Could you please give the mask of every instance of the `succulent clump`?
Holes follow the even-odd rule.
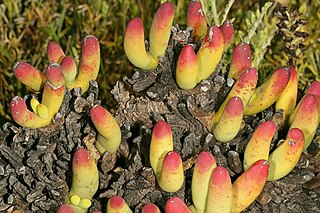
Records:
[[[313,85],[295,108],[286,107],[282,100],[297,101],[296,92],[287,92],[297,87],[293,68],[285,66],[277,69],[258,86],[258,68],[253,67],[250,46],[246,43],[232,44],[234,32],[229,22],[225,22],[220,26],[205,27],[203,13],[195,14],[199,22],[192,23],[192,15],[188,21],[192,28],[182,29],[177,25],[173,25],[174,4],[167,2],[161,5],[155,16],[150,30],[149,47],[145,46],[143,27],[141,19],[135,18],[128,23],[124,41],[124,48],[128,58],[138,68],[132,77],[125,77],[117,82],[112,92],[118,104],[117,110],[112,114],[104,108],[98,98],[99,87],[94,80],[98,74],[100,53],[98,40],[90,35],[83,40],[82,61],[77,65],[73,59],[66,56],[56,43],[49,43],[48,48],[49,65],[45,76],[35,69],[26,66],[38,83],[31,88],[50,95],[42,98],[41,102],[32,96],[13,98],[12,115],[16,123],[7,123],[0,132],[2,141],[0,152],[4,160],[0,160],[0,169],[3,168],[4,209],[15,208],[33,211],[84,212],[131,212],[135,211],[166,212],[229,212],[254,211],[259,208],[266,208],[270,211],[277,211],[271,196],[278,192],[281,184],[294,184],[288,180],[301,183],[305,176],[295,176],[296,166],[303,158],[302,151],[309,147],[319,125],[319,95]],[[222,72],[222,57],[234,44],[234,48],[229,73]],[[295,207],[306,209],[303,200],[312,197],[296,184],[295,188],[302,193],[300,199],[295,201]],[[192,6],[199,7],[198,1],[190,0],[189,15],[193,14]],[[291,201],[284,195],[282,202],[289,206]],[[29,110],[25,101],[29,99],[33,111]],[[298,126],[307,120],[314,125]],[[47,84],[55,91],[45,93]],[[186,68],[192,79],[184,78]],[[268,197],[267,201],[259,200],[259,195]],[[236,82],[231,85],[227,83],[228,77]],[[29,78],[21,78],[22,82],[31,83]],[[64,88],[63,93],[57,94],[58,88]],[[42,118],[49,123],[39,123]],[[51,97],[58,97],[61,103]],[[30,127],[29,118],[34,122]],[[53,100],[55,105],[47,103]],[[312,208],[317,210],[316,203]],[[309,174],[316,174],[309,170]],[[313,191],[318,196],[319,192]]]

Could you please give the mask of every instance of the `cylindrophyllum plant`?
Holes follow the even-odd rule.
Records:
[[[40,93],[42,91],[41,101],[33,97],[30,102],[33,111],[29,110],[24,100],[18,96],[13,98],[10,104],[10,110],[14,121],[21,126],[32,128],[38,128],[48,126],[60,108],[63,100],[66,88],[70,90],[74,88],[80,87],[83,93],[88,89],[90,80],[95,80],[99,72],[100,60],[100,48],[98,40],[94,36],[90,35],[82,41],[81,57],[77,71],[74,60],[70,57],[65,55],[63,51],[59,45],[53,41],[49,43],[47,49],[49,61],[51,62],[44,73],[25,62],[17,62],[13,68],[15,77],[33,91]]]
[[[286,140],[269,155],[270,142],[276,130],[275,124],[267,121],[259,126],[250,140],[246,150],[244,165],[246,171],[232,184],[227,169],[217,166],[211,152],[202,152],[199,156],[194,169],[192,184],[192,194],[193,206],[188,207],[180,198],[174,197],[169,199],[164,207],[166,212],[240,212],[249,206],[261,192],[266,180],[273,181],[281,178],[288,174],[299,160],[302,150],[307,148],[319,123],[320,99],[318,82],[312,84],[304,97],[295,109],[284,104],[288,101],[295,104],[297,97],[297,77],[293,67],[285,67],[278,69],[264,82],[256,88],[258,78],[257,69],[252,67],[250,44],[238,43],[234,49],[228,77],[234,79],[235,83],[225,100],[212,118],[210,130],[218,141],[227,142],[233,139],[241,129],[243,115],[250,116],[261,112],[276,103],[276,109],[284,112],[283,117],[290,125]],[[43,90],[41,102],[33,97],[30,104],[33,111],[28,110],[25,101],[19,97],[14,98],[11,105],[14,120],[20,125],[31,128],[37,128],[49,125],[60,107],[66,89],[81,88],[83,93],[88,89],[89,81],[96,78],[99,70],[100,56],[99,42],[92,36],[88,36],[83,43],[80,63],[78,67],[73,58],[65,55],[60,46],[53,42],[48,44],[48,56],[51,63],[44,74],[27,63],[17,63],[14,68],[16,76],[33,91],[39,92]],[[232,43],[234,35],[232,23],[227,21],[220,26],[206,27],[205,18],[201,12],[201,4],[191,0],[188,10],[188,26],[194,27],[193,38],[202,42],[197,54],[194,50],[195,46],[189,44],[182,48],[176,67],[176,82],[181,89],[191,90],[201,81],[209,77],[215,69],[222,58],[223,52]],[[124,49],[130,61],[141,69],[156,69],[160,58],[164,56],[170,36],[174,10],[173,4],[168,2],[161,5],[154,18],[150,32],[148,49],[145,45],[142,21],[138,18],[131,20],[128,24],[124,39]],[[183,164],[179,153],[173,151],[172,130],[165,121],[160,121],[154,126],[150,148],[150,163],[160,187],[166,192],[174,192],[180,189],[184,181]],[[85,149],[80,149],[74,154],[73,165],[73,183],[65,204],[59,207],[58,211],[86,212],[91,204],[91,199],[98,186],[98,174],[95,163]],[[121,141],[120,127],[114,117],[100,105],[95,105],[89,113],[98,132],[96,147],[101,154],[107,151],[115,154]],[[133,212],[121,197],[112,196],[107,203],[107,212]],[[142,211],[160,212],[158,207],[151,204],[144,207]],[[264,135],[260,128],[265,128],[269,131]],[[306,127],[307,121],[311,121],[311,127]],[[254,157],[252,153],[259,154]],[[186,73],[191,78],[186,78]],[[198,13],[194,12],[198,8]]]
[[[164,191],[171,192],[175,192],[179,190],[182,186],[184,181],[184,172],[181,158],[179,154],[173,150],[173,139],[172,132],[170,126],[163,120],[159,120],[155,125],[153,129],[151,138],[149,158],[151,166],[156,176],[159,185]]]
[[[158,9],[153,19],[149,35],[149,47],[146,51],[144,36],[144,31],[143,24],[140,18],[135,18],[130,21],[127,25],[126,30],[124,36],[124,50],[130,62],[136,66],[142,69],[148,70],[155,69],[158,65],[159,57],[164,56],[168,43],[170,36],[171,29],[174,16],[174,5],[170,2],[164,2]]]
[[[100,65],[100,49],[99,42],[94,36],[90,35],[83,39],[81,50],[81,57],[78,66],[72,57],[65,55],[61,47],[56,43],[52,41],[48,44],[47,51],[50,64],[46,69],[44,73],[25,62],[17,62],[14,66],[14,75],[33,92],[42,94],[41,100],[33,96],[30,101],[30,107],[32,111],[28,109],[27,103],[20,97],[13,98],[10,104],[10,110],[14,121],[20,125],[29,128],[42,128],[50,125],[61,106],[66,90],[71,90],[75,88],[80,88],[81,93],[85,93],[88,89],[90,80],[95,80],[98,74]],[[80,148],[74,154],[72,165],[72,185],[66,200],[66,204],[61,205],[57,211],[60,212],[73,212],[77,213],[86,212],[91,205],[91,199],[98,189],[99,183],[99,176],[96,162],[84,148]],[[119,146],[121,141],[121,133],[119,125],[113,116],[99,104],[90,109],[90,116],[98,132],[97,136],[96,149],[102,154],[107,151],[111,153],[115,153]]]
[[[310,112],[307,117],[312,115],[314,118],[311,123],[312,127],[304,131],[302,127],[296,128],[297,124],[303,121],[301,115],[299,119],[298,106],[294,111],[294,107],[297,99],[297,88],[298,80],[294,67],[282,67],[274,71],[262,84],[257,87],[258,77],[258,73],[256,68],[252,67],[252,57],[250,44],[242,42],[235,46],[232,57],[228,74],[228,78],[232,78],[235,82],[225,100],[212,118],[210,129],[218,141],[223,142],[229,142],[235,137],[241,128],[242,120],[242,116],[250,116],[258,114],[270,107],[275,106],[276,111],[282,111],[282,122],[281,126],[270,121],[267,121],[258,128],[248,144],[244,165],[246,170],[257,161],[263,159],[264,165],[268,160],[272,160],[272,165],[270,164],[271,173],[268,180],[276,180],[289,173],[300,157],[301,152],[297,151],[294,158],[288,166],[280,169],[283,175],[273,175],[276,165],[283,160],[276,160],[278,155],[285,156],[282,144],[269,155],[270,145],[273,136],[278,129],[291,125],[286,141],[291,141],[294,146],[300,147],[301,139],[293,140],[294,132],[298,132],[302,130],[307,137],[312,139],[314,135],[314,130],[319,122],[318,118],[319,104],[313,99],[305,109],[308,108]],[[226,48],[218,48],[222,45],[229,47],[233,40],[234,34],[232,23],[227,21],[217,28],[216,26],[207,27],[206,19],[202,11],[201,2],[191,0],[187,12],[187,26],[193,27],[192,36],[194,40],[202,43],[197,53],[195,44],[187,44],[183,46],[179,55],[176,65],[175,75],[177,84],[181,89],[188,90],[194,89],[199,82],[209,77],[214,70],[216,66],[220,61],[220,50]],[[268,132],[263,134],[262,128],[267,128]],[[209,56],[209,53],[215,52],[215,57]],[[294,116],[296,121],[292,126]]]
[[[83,148],[78,148],[74,154],[72,162],[72,183],[68,196],[67,194],[66,203],[60,206],[57,211],[59,213],[86,213],[88,209],[92,204],[91,200],[98,188],[99,184],[99,175],[96,163],[90,155],[87,150]]]

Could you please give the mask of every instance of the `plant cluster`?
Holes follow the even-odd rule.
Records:
[[[21,126],[29,128],[42,128],[51,124],[54,120],[54,118],[60,108],[64,98],[66,90],[71,90],[75,88],[79,88],[82,94],[88,90],[90,81],[96,79],[99,71],[100,61],[100,46],[98,41],[94,36],[90,35],[84,38],[82,46],[80,63],[77,65],[72,56],[65,56],[65,54],[59,45],[52,41],[48,44],[47,52],[50,63],[44,74],[26,62],[17,62],[14,66],[14,76],[29,88],[36,93],[30,100],[25,100],[18,96],[14,97],[10,104],[10,109],[13,120]],[[99,175],[95,160],[91,156],[85,148],[80,148],[74,153],[72,165],[73,172],[72,185],[64,208],[72,209],[76,212],[86,212],[91,205],[91,199],[98,189],[99,183]],[[121,141],[121,133],[119,125],[111,113],[100,105],[94,105],[90,111],[90,117],[98,132],[95,147],[101,154],[107,152],[113,153],[117,151]],[[42,96],[38,100],[37,95],[42,92]],[[27,106],[27,101],[30,101],[30,107]]]
[[[224,143],[231,141],[239,132],[245,116],[255,116],[273,105],[282,115],[279,123],[268,121],[262,122],[255,131],[246,147],[243,165],[245,171],[232,183],[227,169],[216,164],[214,156],[207,150],[200,153],[194,166],[192,180],[192,197],[193,205],[188,206],[178,197],[169,198],[164,207],[165,212],[240,212],[249,206],[259,195],[267,181],[275,181],[287,175],[297,163],[303,150],[307,149],[313,139],[320,122],[320,82],[314,81],[297,105],[298,79],[294,66],[278,68],[257,87],[259,74],[256,67],[253,67],[250,44],[242,41],[234,47],[228,75],[232,87],[224,101],[212,117],[208,128],[217,140]],[[19,125],[30,128],[41,128],[51,124],[60,107],[66,90],[81,88],[81,92],[85,93],[89,86],[89,82],[97,78],[100,62],[100,49],[98,40],[93,36],[87,36],[83,41],[80,61],[78,66],[73,58],[65,55],[58,43],[50,42],[48,46],[48,57],[51,63],[44,74],[26,62],[17,62],[14,67],[14,73],[17,78],[34,92],[43,94],[40,100],[36,95],[30,100],[30,111],[25,100],[18,96],[12,99],[10,109],[13,120]],[[201,2],[194,0],[190,0],[187,17],[187,25],[193,29],[192,42],[182,47],[176,65],[175,80],[180,89],[192,91],[199,82],[208,78],[214,71],[223,58],[223,54],[231,45],[234,39],[234,29],[231,21],[227,20],[220,26],[213,25],[208,28]],[[150,29],[149,42],[146,48],[142,20],[137,17],[128,23],[124,37],[124,50],[129,60],[138,68],[153,71],[158,65],[165,53],[169,41],[174,15],[174,4],[165,1],[159,8],[155,15]],[[174,151],[172,130],[165,120],[160,120],[154,125],[150,143],[149,160],[159,187],[167,192],[177,192],[184,184],[184,172],[182,160],[179,153]],[[85,148],[79,148],[74,154],[72,162],[72,184],[65,203],[58,208],[58,213],[87,212],[91,205],[91,200],[99,187],[99,175],[95,161]],[[100,105],[91,107],[90,117],[98,133],[95,145],[97,150],[102,154],[106,152],[116,153],[121,141],[121,131],[118,123],[111,113]],[[113,196],[107,201],[106,212],[132,212],[124,200],[118,196]],[[278,129],[288,129],[287,135],[283,142],[279,141],[277,147],[270,153],[270,143]],[[161,212],[155,204],[147,204],[142,208],[142,212]]]

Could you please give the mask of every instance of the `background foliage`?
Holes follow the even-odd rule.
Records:
[[[145,32],[148,32],[154,12],[163,1],[135,0],[89,0],[85,1],[75,0],[64,0],[60,1],[46,0],[37,1],[29,0],[8,0],[0,4],[0,117],[2,123],[10,118],[8,107],[11,98],[17,95],[24,95],[26,91],[13,75],[12,68],[16,61],[26,61],[40,70],[44,70],[48,64],[48,60],[46,56],[46,47],[49,41],[53,40],[59,43],[68,55],[79,58],[81,41],[87,34],[93,34],[99,39],[101,46],[101,69],[98,80],[101,91],[100,98],[105,106],[112,110],[116,107],[110,91],[117,80],[124,75],[131,75],[134,70],[124,54],[122,43],[124,33],[127,22],[134,17],[141,17],[145,27]],[[203,5],[208,18],[208,23],[220,25],[225,18],[233,20],[236,33],[236,43],[243,41],[249,41],[253,51],[254,64],[258,67],[261,81],[278,67],[287,65],[290,57],[282,48],[286,45],[283,39],[278,33],[280,29],[276,26],[279,20],[276,14],[280,4],[259,0],[232,0],[226,1],[204,0]],[[288,12],[295,8],[301,13],[298,17],[304,19],[309,22],[301,30],[309,34],[309,38],[294,41],[304,46],[297,54],[296,66],[300,77],[300,89],[304,90],[309,83],[315,79],[320,80],[320,1],[308,1],[292,0],[289,5]],[[172,0],[175,5],[175,23],[184,26],[186,21],[186,13],[188,0]],[[232,46],[223,59],[225,65],[224,70],[227,71],[232,51]]]

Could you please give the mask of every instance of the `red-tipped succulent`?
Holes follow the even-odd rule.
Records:
[[[164,56],[168,43],[169,39],[174,16],[174,7],[173,3],[169,2],[164,2],[166,3],[161,4],[156,13],[153,19],[150,30],[149,37],[150,45],[149,50],[152,55],[157,59],[160,57]]]
[[[178,85],[181,89],[188,90],[192,89],[196,86],[197,82],[198,70],[198,63],[196,54],[194,51],[193,47],[191,45],[187,45],[185,46],[184,46],[179,56],[176,67],[176,81]]]
[[[139,18],[133,18],[127,25],[124,37],[124,50],[126,55],[131,63],[135,66],[145,70],[154,69],[156,68],[158,64],[158,60],[152,56],[150,52],[146,50],[145,43],[144,30],[142,20]]]
[[[100,63],[100,45],[98,39],[92,35],[88,35],[83,39],[81,49],[81,56],[78,69],[75,62],[73,58],[69,56],[65,56],[61,48],[58,44],[54,42],[50,42],[48,46],[48,56],[51,63],[55,63],[60,64],[65,81],[67,86],[70,90],[74,88],[79,87],[82,89],[82,93],[86,92],[89,86],[89,82],[96,79],[99,71]]]
[[[198,83],[202,80],[207,79],[213,72],[220,61],[222,57],[222,54],[224,50],[224,43],[223,36],[220,29],[216,26],[211,26],[213,27],[208,28],[206,35],[203,40],[200,47],[199,51],[197,52],[198,68]]]
[[[288,82],[284,90],[281,94],[276,101],[276,103],[275,107],[276,111],[281,110],[279,109],[283,110],[283,120],[284,124],[286,124],[288,120],[289,117],[293,111],[296,105],[298,89],[298,79],[297,74],[293,66],[289,68],[290,73],[290,77]]]
[[[250,68],[241,74],[239,78],[233,86],[231,90],[228,94],[228,95],[224,101],[221,105],[219,109],[214,115],[212,123],[217,123],[221,116],[227,104],[231,98],[236,96],[240,98],[242,101],[244,107],[246,106],[254,92],[258,79],[258,71],[254,68]]]
[[[112,152],[110,153],[115,153],[120,145],[121,141],[121,132],[120,127],[117,121],[110,112],[100,105],[95,105],[90,111],[90,116],[92,121],[98,132],[98,134],[95,145],[98,151],[102,154],[107,151]]]
[[[99,71],[100,65],[100,45],[98,39],[91,35],[87,35],[84,39],[82,43],[81,54],[81,56],[79,64],[78,74],[75,81],[74,85],[75,89],[76,87],[80,87],[81,88],[83,93],[87,91],[89,87],[89,84],[90,80],[95,80],[97,77]]]
[[[227,213],[231,212],[231,210],[233,202],[233,189],[230,176],[228,172],[224,167],[218,166],[213,171],[210,179],[207,198],[205,213]]]
[[[179,190],[182,186],[184,181],[184,171],[181,157],[178,152],[173,151],[169,151],[165,156],[162,163],[162,167],[161,172],[158,176],[158,183],[159,185],[164,191],[169,192],[175,192]]]
[[[17,62],[13,67],[14,74],[18,80],[34,91],[39,92],[43,87],[45,83],[46,79],[45,75],[40,71],[29,64],[25,62]]]
[[[205,37],[207,30],[207,23],[206,18],[204,12],[202,8],[202,4],[200,1],[196,0],[190,0],[187,11],[187,26],[188,26],[193,28],[193,34],[192,34],[195,41],[197,41]]]
[[[320,82],[318,81],[313,81],[309,88],[308,89],[306,93],[307,96],[307,94],[311,94],[315,95],[316,99],[317,97],[318,105],[318,113],[319,117],[318,115],[319,125],[320,123]]]
[[[63,204],[59,206],[56,212],[57,213],[76,213],[72,207],[70,205],[66,204]]]
[[[21,97],[16,97],[11,101],[10,106],[10,110],[14,121],[19,125],[31,128],[38,128],[46,126],[50,124],[54,116],[58,111],[62,103],[64,96],[65,91],[64,80],[63,75],[62,77],[60,66],[57,64],[52,64],[47,67],[46,73],[46,77],[47,81],[43,88],[42,98],[41,105],[37,100],[32,102],[37,104],[32,106],[34,112],[29,111],[26,104]]]
[[[64,77],[66,82],[66,86],[69,88],[73,88],[73,84],[75,80],[77,73],[77,66],[75,61],[72,57],[68,56],[65,56],[60,65],[62,70],[62,73]]]
[[[251,165],[249,169],[240,176],[237,179],[233,184],[233,201],[232,212],[241,212],[251,204],[258,196],[261,192],[267,180],[269,166],[268,161],[264,160],[259,160],[252,165]]]
[[[306,93],[306,95],[308,94],[312,94],[316,96],[318,101],[320,101],[320,82],[318,81],[313,81],[309,87]]]
[[[53,41],[50,41],[47,47],[47,52],[48,58],[51,63],[61,63],[61,62],[65,56],[65,54],[60,45]]]
[[[76,64],[73,58],[66,56],[59,45],[54,42],[49,42],[47,50],[49,59],[51,63],[46,69],[45,74],[33,67],[29,64],[24,62],[17,62],[13,68],[15,76],[23,83],[34,91],[39,92],[43,89],[42,93],[41,104],[36,98],[32,98],[30,104],[33,112],[29,111],[27,106],[25,103],[21,103],[22,99],[17,97],[12,100],[10,106],[10,110],[13,118],[19,125],[31,128],[37,128],[44,127],[50,124],[56,113],[58,112],[63,101],[66,89],[72,89],[75,87],[81,87],[83,93],[88,89],[90,80],[95,80],[99,71],[100,61],[100,49],[98,40],[93,36],[89,35],[83,40],[82,49],[78,76],[77,71]]]
[[[182,160],[180,156],[177,152],[173,151],[173,143],[172,132],[170,126],[164,121],[162,120],[157,122],[153,129],[151,141],[150,145],[150,149],[149,158],[151,166],[156,176],[159,186],[164,190],[168,192],[173,192],[178,191],[182,187],[184,180],[184,173],[183,169]]]
[[[252,57],[251,50],[250,46],[246,43],[243,42],[236,45],[233,51],[232,60],[231,59],[230,69],[228,74],[228,78],[232,78],[236,80],[240,77],[239,76],[249,68],[252,66]]]
[[[152,132],[152,136],[150,146],[150,151],[149,158],[151,166],[155,174],[159,174],[161,171],[162,166],[162,162],[165,156],[168,152],[173,150],[173,138],[171,128],[168,124],[168,123],[163,120],[159,120],[155,125]]]
[[[270,166],[269,170],[268,181],[272,181],[277,180],[287,175],[295,166],[299,160],[303,149],[304,141],[304,137],[303,133],[300,129],[296,128],[293,128],[289,130],[287,137],[284,142],[279,145],[270,155],[268,159]]]
[[[244,155],[244,163],[243,161],[244,169],[246,170],[253,164],[257,161],[261,159],[268,160],[270,145],[273,137],[276,132],[277,128],[274,122],[270,121],[266,121],[262,123],[261,123],[254,132],[249,141],[246,147]]]
[[[243,104],[242,100],[239,97],[235,96],[230,99],[226,105],[226,106],[221,116],[217,122],[212,124],[212,131],[216,139],[221,142],[227,142],[233,139],[238,133],[241,127],[241,126],[243,119],[243,115],[244,111]]]
[[[12,99],[10,103],[10,107],[11,115],[14,121],[21,126],[23,126],[31,128],[37,128],[49,125],[52,121],[50,119],[46,119],[39,116],[35,113],[30,111],[22,98],[18,96],[17,96]]]
[[[192,183],[191,188],[193,204],[196,210],[200,212],[202,212],[205,210],[207,202],[208,187],[211,175],[213,170],[217,167],[216,162],[213,156],[210,152],[206,152],[204,151],[199,154],[199,155],[195,164],[192,179]]]
[[[46,70],[46,73],[47,81],[43,89],[42,97],[42,101],[41,104],[45,105],[48,109],[49,116],[48,116],[50,120],[52,120],[55,114],[58,112],[63,101],[64,96],[66,88],[65,85],[65,80],[62,74],[62,71],[60,65],[53,63],[55,64],[50,64]]]
[[[153,19],[150,31],[149,38],[149,50],[146,50],[144,38],[144,31],[143,24],[140,18],[135,18],[130,21],[127,25],[124,37],[124,50],[130,62],[139,68],[147,70],[154,69],[158,66],[158,58],[164,56],[168,43],[170,36],[171,29],[173,21],[174,13],[174,5],[170,2],[164,2],[158,9]]]
[[[236,80],[228,96],[213,117],[210,129],[218,141],[227,142],[233,139],[238,133],[243,122],[243,115],[253,115],[266,109],[276,102],[275,110],[283,110],[284,119],[291,125],[286,139],[269,155],[270,143],[278,127],[271,121],[263,122],[254,132],[246,148],[244,155],[244,172],[232,185],[228,170],[218,165],[211,153],[204,151],[199,154],[194,170],[191,184],[193,205],[188,208],[182,199],[175,197],[169,199],[164,206],[167,213],[213,212],[239,212],[245,209],[257,198],[267,180],[272,181],[280,179],[289,173],[297,163],[303,150],[309,147],[320,121],[320,82],[314,82],[296,108],[298,77],[293,67],[284,67],[277,70],[257,89],[258,71],[252,67],[252,58],[250,46],[246,43],[239,43],[234,49],[228,77]],[[51,64],[47,67],[45,74],[25,62],[19,62],[14,65],[14,75],[24,84],[35,92],[42,92],[41,104],[35,97],[31,99],[30,104],[33,112],[29,110],[24,100],[20,97],[14,97],[9,105],[13,118],[19,125],[31,128],[43,127],[49,125],[61,106],[66,89],[80,87],[83,93],[88,90],[90,81],[97,78],[100,65],[100,45],[98,39],[89,34],[82,42],[81,56],[78,68],[74,58],[65,55],[61,47],[55,42],[50,42],[47,49],[48,57]],[[216,68],[222,57],[223,51],[227,49],[234,40],[234,28],[230,20],[225,21],[220,27],[214,26],[208,27],[201,3],[197,0],[190,0],[187,13],[187,26],[193,27],[193,37],[196,42],[202,40],[199,50],[196,54],[193,46],[189,44],[183,47],[177,62],[176,71],[176,82],[181,89],[191,90],[201,81],[208,78]],[[174,16],[174,4],[165,1],[158,9],[153,19],[149,35],[149,44],[146,48],[143,24],[140,18],[134,18],[128,23],[124,37],[124,50],[131,63],[142,69],[156,69],[160,58],[164,56],[167,48]],[[171,127],[163,120],[156,123],[152,132],[149,157],[150,163],[160,187],[167,192],[177,192],[184,184],[184,171],[182,159],[178,152],[173,150],[173,139]],[[58,213],[86,212],[91,205],[91,200],[99,187],[99,173],[96,163],[85,148],[79,148],[74,154],[72,162],[72,186],[64,204],[57,209]],[[107,151],[115,154],[121,142],[121,131],[117,121],[103,106],[97,105],[90,110],[90,117],[98,132],[95,146],[101,154]],[[106,206],[106,212],[132,213],[124,199],[118,196],[111,196]],[[142,209],[143,213],[160,213],[159,208],[153,204],[147,204]]]
[[[303,150],[306,150],[311,143],[316,133],[318,127],[319,121],[318,102],[316,96],[312,94],[306,94],[300,102],[296,108],[295,112],[292,114],[292,118],[290,118],[290,129],[294,128],[298,128],[303,131],[304,137],[304,141]]]
[[[234,40],[234,28],[232,22],[229,20],[225,20],[220,27],[219,27],[222,33],[224,40],[224,44],[225,50],[228,49],[231,44]]]
[[[95,162],[86,149],[80,147],[74,154],[72,162],[72,185],[69,193],[65,202],[69,205],[78,213],[83,213],[87,212],[87,210],[91,205],[91,200],[93,196],[96,192],[98,188],[99,184],[99,175],[97,167]]]
[[[245,115],[252,115],[260,112],[271,106],[275,102],[285,89],[290,77],[290,72],[288,67],[283,67],[278,69],[272,74],[270,78],[266,80],[263,84],[256,88],[250,100],[246,106],[245,107],[245,112],[244,110]]]
[[[47,68],[45,73],[46,75],[46,77],[49,83],[53,85],[51,86],[58,87],[65,84],[65,80],[63,74],[62,75],[62,70],[60,65],[56,63],[51,63]]]

